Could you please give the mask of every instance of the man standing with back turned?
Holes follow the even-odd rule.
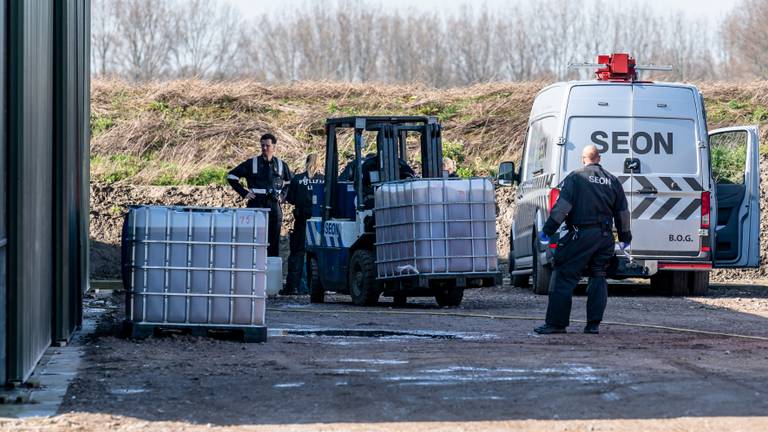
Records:
[[[305,245],[306,239],[306,227],[307,221],[312,215],[313,208],[316,204],[313,199],[315,195],[314,186],[324,184],[324,174],[317,173],[317,153],[311,153],[306,156],[305,171],[294,176],[290,182],[286,201],[294,206],[294,226],[290,238],[290,254],[288,260],[288,273],[285,286],[279,294],[284,295],[302,294],[300,290],[305,261],[306,249]]]
[[[583,168],[571,172],[563,181],[559,197],[539,236],[539,241],[548,243],[550,238],[564,221],[569,229],[568,234],[558,242],[554,258],[554,271],[551,279],[545,325],[535,328],[535,332],[541,334],[565,333],[569,324],[573,291],[577,285],[585,268],[589,269],[590,279],[587,294],[587,324],[584,329],[584,333],[597,334],[607,302],[607,288],[606,273],[610,259],[614,253],[614,243],[612,223],[616,224],[620,248],[624,251],[631,243],[630,218],[625,193],[618,179],[603,169],[599,163],[601,158],[595,145],[589,145],[583,149],[582,158]]]
[[[274,135],[267,133],[260,137],[261,155],[243,162],[229,172],[227,178],[230,185],[241,197],[247,200],[247,208],[270,208],[268,232],[268,256],[273,257],[279,256],[279,249],[280,231],[282,223],[282,212],[280,204],[285,201],[287,190],[284,186],[292,177],[290,169],[285,162],[275,156],[277,139]],[[248,189],[244,188],[240,182],[240,178],[246,178]]]

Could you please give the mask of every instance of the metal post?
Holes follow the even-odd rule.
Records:
[[[187,211],[188,216],[187,221],[187,234],[186,257],[187,255],[186,263],[187,267],[192,267],[192,250],[194,246],[191,243],[193,239],[193,211]],[[193,275],[190,270],[185,270],[185,290],[186,294],[185,301],[185,323],[190,323],[191,305],[191,281]]]
[[[146,267],[148,264],[148,257],[149,243],[146,241],[149,240],[149,229],[150,225],[149,220],[149,208],[144,208],[145,221],[144,228],[144,247],[143,266]],[[142,317],[141,321],[146,323],[147,319],[147,299],[148,271],[145,269],[141,271],[143,276],[142,297]]]
[[[255,311],[256,305],[255,301],[256,291],[256,278],[257,272],[251,272],[251,295],[252,297],[250,303],[250,318],[249,323],[253,325],[255,320]],[[258,231],[257,229],[258,225],[256,222],[256,217],[259,213],[255,213],[254,216],[253,231],[252,240],[254,245],[251,248],[252,262],[251,267],[254,269],[259,270],[256,266],[257,250],[257,246],[258,241],[257,236]]]
[[[399,151],[398,154],[400,158],[407,161],[407,130],[398,130],[397,134],[399,147]]]
[[[474,235],[473,216],[473,212],[472,187],[473,179],[469,178],[469,190],[468,194],[469,208],[469,218],[467,222],[470,228],[471,257],[470,259],[473,273],[475,270],[475,254]]]
[[[354,140],[355,164],[353,168],[355,171],[354,176],[357,201],[357,210],[363,209],[364,205],[362,165],[363,162],[362,157],[363,134],[364,126],[364,121],[362,125],[355,124]],[[357,126],[363,126],[361,128]]]
[[[229,301],[229,308],[228,323],[233,324],[234,304],[234,298],[232,297],[235,293],[235,272],[230,270],[229,291],[230,296]],[[237,219],[235,211],[232,212],[231,222],[232,226],[230,239],[232,244],[236,242]],[[230,244],[230,269],[235,269],[235,256],[236,246]]]
[[[324,206],[322,216],[323,221],[327,220],[331,218],[331,211],[334,205],[334,198],[336,194],[336,188],[333,186],[337,184],[338,172],[338,155],[336,147],[336,128],[332,125],[326,125],[326,162],[325,173],[324,202]]]
[[[208,265],[208,275],[207,292],[208,296],[206,298],[206,323],[212,323],[212,298],[213,270],[214,267],[213,262],[214,246],[210,245],[208,250],[209,254]],[[209,241],[214,243],[215,223],[215,214],[209,213],[210,218]]]
[[[169,291],[169,272],[167,269],[170,265],[169,261],[170,253],[170,243],[166,242],[164,248],[164,266],[167,268],[163,270],[163,293],[165,294],[163,297],[163,311],[162,322],[167,323],[168,321],[168,303],[169,299],[167,295]],[[172,210],[166,207],[165,212],[165,241],[170,240],[170,225],[171,227],[170,217]]]
[[[135,269],[136,257],[136,240],[137,236],[136,219],[136,215],[135,211],[129,210],[128,219],[131,225],[131,235],[130,239],[131,249],[131,267],[130,269],[131,273],[130,277],[131,279],[130,288],[127,294],[126,310],[129,311],[129,316],[132,323],[135,319],[134,314],[135,311],[134,304],[136,293]]]

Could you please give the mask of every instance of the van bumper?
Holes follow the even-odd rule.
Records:
[[[630,260],[623,256],[614,256],[611,260],[607,273],[607,276],[612,279],[639,278],[644,278],[652,276],[658,272],[658,260]]]
[[[631,261],[623,256],[614,256],[611,261],[608,271],[608,277],[615,279],[619,279],[643,277],[649,277],[661,271],[711,271],[713,267],[711,262],[702,260],[694,261],[674,261],[666,259],[636,259]]]

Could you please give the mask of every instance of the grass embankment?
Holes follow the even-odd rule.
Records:
[[[295,169],[300,167],[303,156],[308,150],[322,153],[324,146],[324,121],[327,117],[351,115],[435,115],[444,125],[443,137],[445,154],[457,160],[462,175],[491,175],[500,160],[518,158],[524,139],[529,111],[535,94],[547,84],[539,82],[491,84],[449,89],[434,89],[417,85],[386,85],[301,82],[289,85],[264,85],[254,82],[214,83],[203,81],[181,81],[132,85],[121,81],[95,80],[92,85],[92,148],[91,165],[92,179],[97,182],[163,185],[203,185],[224,183],[227,169],[259,152],[258,139],[263,132],[273,132],[279,139],[278,153]],[[703,83],[699,86],[705,98],[710,129],[741,124],[760,124],[764,143],[768,135],[768,82],[743,83]],[[346,135],[341,146],[342,158],[351,155],[351,136]]]

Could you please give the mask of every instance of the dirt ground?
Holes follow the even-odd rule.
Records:
[[[768,430],[768,367],[768,341],[603,324],[600,335],[582,335],[580,323],[573,323],[567,335],[539,336],[531,332],[546,308],[546,298],[520,289],[505,287],[467,291],[461,308],[439,309],[430,298],[409,299],[407,307],[397,308],[385,297],[377,308],[353,307],[346,296],[329,296],[326,305],[310,305],[306,297],[285,297],[269,301],[267,321],[272,333],[266,344],[249,344],[181,335],[130,340],[115,336],[122,316],[120,301],[89,300],[88,314],[103,310],[96,333],[86,339],[83,364],[56,416],[46,419],[0,420],[2,430],[285,430],[547,430],[570,431],[613,430]],[[716,285],[707,298],[673,298],[648,295],[648,285],[613,285],[605,321],[651,324],[768,337],[768,286],[765,281],[746,285]],[[585,296],[574,299],[573,319],[584,319]],[[532,320],[430,314],[436,313],[528,317]]]

